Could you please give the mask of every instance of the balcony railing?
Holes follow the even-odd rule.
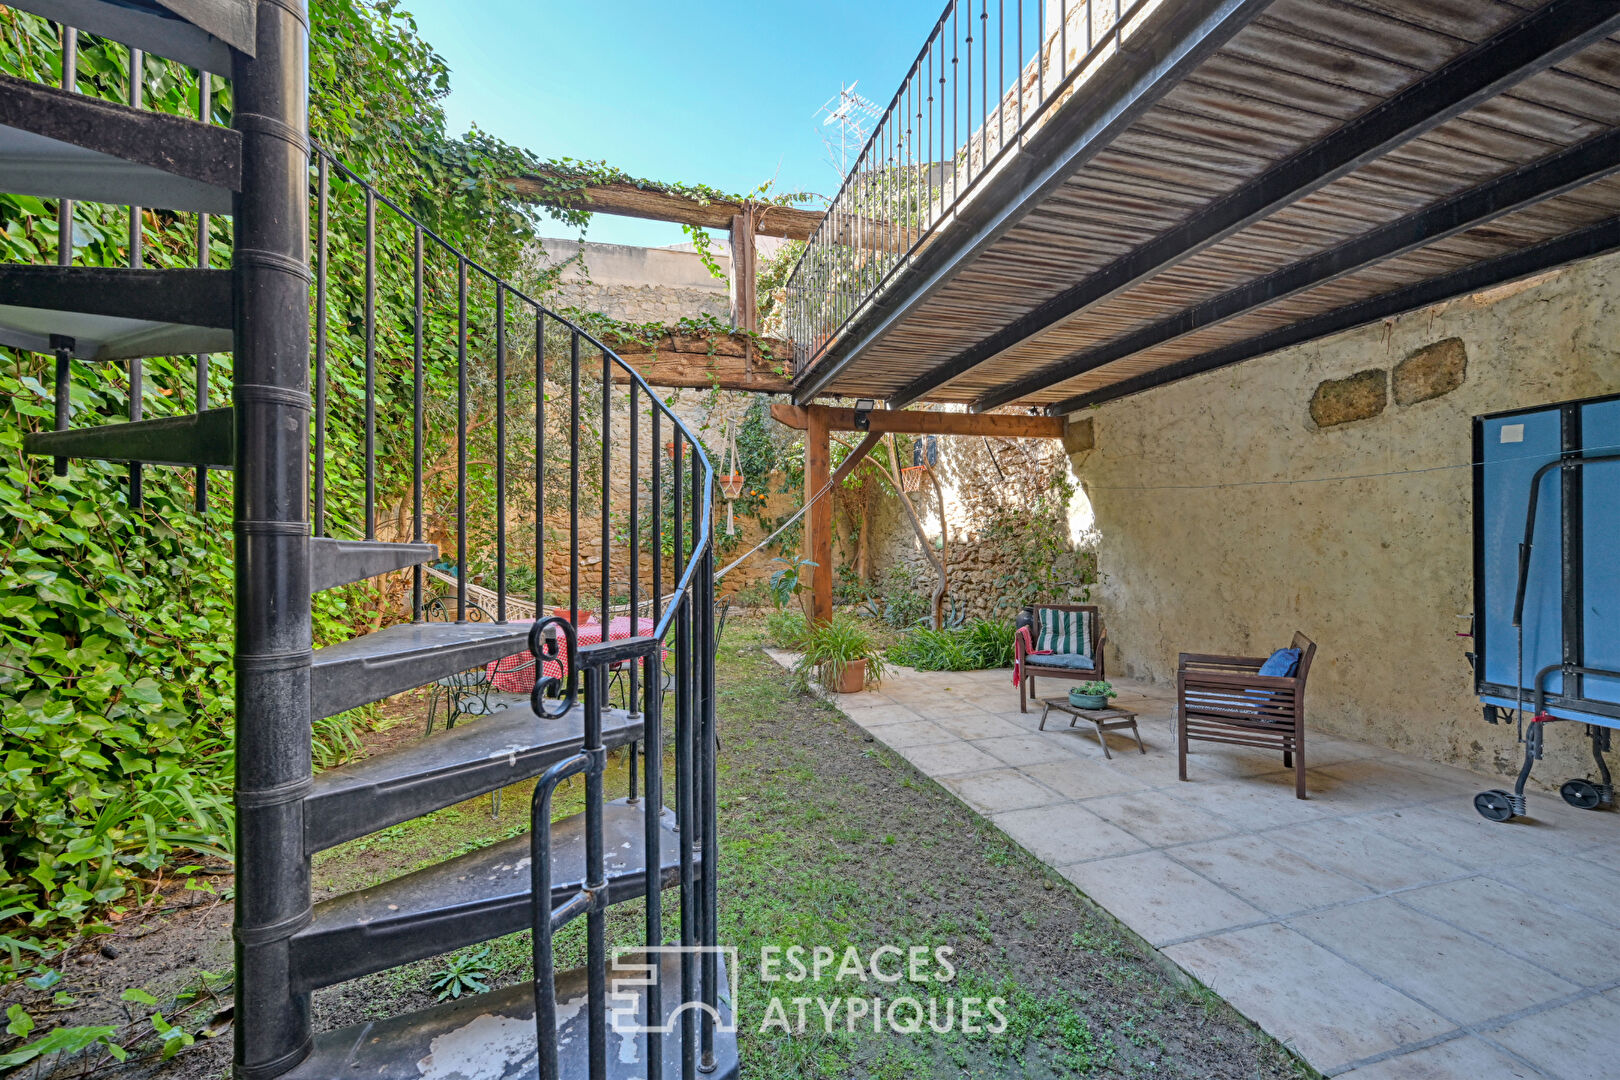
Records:
[[[1162,0],[950,0],[843,182],[797,264],[787,286],[787,328],[795,349],[795,375],[816,363],[847,326],[919,251],[929,245],[1017,148],[1085,85]]]

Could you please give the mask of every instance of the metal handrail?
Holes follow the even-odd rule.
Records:
[[[528,307],[538,319],[549,319],[563,328],[574,341],[585,343],[600,351],[606,360],[628,376],[633,386],[647,397],[650,406],[672,423],[681,440],[691,447],[702,469],[701,506],[695,507],[698,530],[684,568],[669,594],[658,593],[653,600],[658,617],[653,636],[663,640],[672,628],[675,609],[688,597],[701,556],[710,550],[712,538],[714,467],[695,432],[655,394],[643,376],[596,336],[507,281],[471,257],[342,162],[331,151],[312,139],[311,144],[316,161],[364,191],[370,204],[384,206],[469,271],[478,274],[501,292]],[[318,334],[317,345],[317,492],[316,535],[325,531],[321,502],[326,404],[324,390],[324,334]],[[327,184],[324,176],[318,174],[315,188],[320,207],[317,217],[317,250],[325,252]],[[316,259],[317,304],[324,306],[325,259]],[[631,605],[640,610],[639,580],[631,577]],[[498,560],[497,575],[504,583],[505,563],[503,554]],[[535,610],[543,609],[543,573],[537,585],[542,591]],[[375,234],[375,220],[368,220],[368,242]],[[466,573],[463,565],[457,578],[465,589]],[[368,296],[368,319],[372,314],[375,296]],[[466,307],[464,289],[459,314],[464,318]],[[367,461],[368,486],[375,462]],[[570,597],[570,610],[578,610],[576,595]],[[631,497],[633,503],[639,500],[639,492],[632,486]],[[319,312],[317,325],[324,327],[324,312]],[[368,521],[372,516],[375,505],[367,505]],[[375,493],[368,493],[368,503],[374,503]],[[504,603],[498,621],[505,621]],[[497,461],[497,469],[504,469],[506,463]],[[504,586],[495,591],[504,596]],[[420,528],[414,539],[421,541]]]
[[[682,1070],[689,1075],[714,1063],[719,978],[711,958],[695,965],[696,946],[717,944],[713,594],[714,467],[695,432],[656,395],[641,374],[592,334],[488,270],[316,144],[312,178],[316,209],[313,490],[313,534],[326,533],[325,491],[329,348],[326,338],[331,178],[358,186],[364,197],[365,539],[376,534],[377,207],[396,213],[414,238],[412,367],[414,378],[412,541],[424,541],[424,460],[425,247],[430,242],[456,262],[457,612],[467,611],[469,277],[477,274],[494,286],[496,622],[507,622],[506,393],[507,323],[516,304],[535,320],[535,623],[529,638],[538,683],[530,702],[537,714],[560,718],[573,706],[571,688],[556,712],[543,701],[542,632],[560,622],[570,640],[581,609],[581,385],[588,376],[582,345],[601,353],[601,611],[604,628],[610,618],[613,577],[611,439],[616,371],[628,377],[630,462],[628,565],[629,609],[642,608],[639,397],[645,394],[651,429],[652,634],[577,650],[571,643],[568,679],[584,678],[582,754],[548,772],[536,789],[533,803],[534,947],[540,1075],[556,1075],[555,1006],[549,997],[553,931],[576,916],[586,917],[590,979],[588,1049],[593,1076],[605,1068],[606,886],[603,845],[603,700],[609,668],[629,658],[629,707],[642,710],[645,778],[640,795],[645,806],[646,940],[650,949],[663,942],[660,868],[664,683],[659,673],[666,639],[673,636],[677,814],[681,893],[682,976],[676,1009],[702,1001],[702,1024],[690,1008],[682,1013]],[[569,619],[545,618],[545,389],[547,321],[565,333],[569,350]],[[587,777],[585,889],[553,910],[549,885],[549,792],[562,777],[580,770]],[[663,990],[655,984],[647,988],[647,1076],[659,1080],[662,1067]],[[675,585],[664,591],[662,538],[673,532]],[[673,441],[667,486],[663,476],[661,418],[669,419]],[[637,744],[630,745],[629,796],[637,800]],[[424,566],[414,567],[414,610],[420,619]],[[665,521],[662,500],[667,490],[673,511]],[[636,686],[645,673],[644,701]]]
[[[795,376],[817,363],[846,327],[954,217],[1009,154],[1076,94],[1076,87],[1138,22],[1137,17],[1163,0],[977,0],[949,0],[810,238],[786,285],[786,327],[793,346]]]
[[[630,708],[643,707],[646,782],[637,790],[637,743],[629,744],[629,796],[645,804],[646,943],[663,944],[660,842],[680,847],[682,947],[714,946],[717,932],[713,580],[714,468],[698,437],[631,366],[595,336],[487,269],[319,145],[305,142],[307,20],[300,0],[262,6],[250,37],[259,51],[229,57],[244,156],[258,161],[238,197],[234,234],[236,463],[237,702],[240,762],[236,789],[241,838],[236,1066],[258,1076],[282,1076],[311,1051],[307,990],[286,958],[287,939],[309,920],[309,882],[296,868],[307,856],[296,811],[311,782],[309,754],[291,751],[312,730],[310,580],[296,571],[310,556],[309,536],[328,537],[326,437],[334,416],[327,375],[332,182],[353,185],[364,207],[363,271],[345,265],[357,304],[345,314],[364,324],[363,422],[363,476],[350,469],[367,540],[378,540],[378,377],[378,290],[413,287],[379,273],[378,256],[388,241],[414,242],[413,522],[408,539],[423,542],[425,312],[424,261],[429,243],[453,260],[458,299],[444,306],[457,317],[457,622],[467,615],[469,276],[494,286],[496,622],[507,623],[507,317],[535,319],[537,615],[544,605],[546,330],[561,330],[570,351],[570,609],[580,611],[581,398],[583,346],[601,352],[603,460],[611,461],[614,401],[629,400],[630,526],[627,548],[631,609],[652,604],[653,635],[570,652],[570,670],[586,678],[579,752],[542,776],[531,817],[537,849],[549,853],[550,791],[564,775],[583,771],[587,785],[585,891],[552,909],[549,857],[534,863],[537,1017],[551,1009],[551,932],[577,914],[587,918],[591,1076],[605,1074],[606,906],[603,805],[605,682],[615,663],[630,663]],[[718,985],[714,963],[685,958],[675,1011],[684,1015],[680,1069],[687,1076],[714,1068]],[[661,840],[665,639],[674,637],[677,840]],[[640,401],[651,423],[651,591],[643,602]],[[661,1080],[662,988],[648,987],[647,1080]],[[612,477],[602,468],[602,603],[605,620],[610,599]],[[56,349],[57,428],[68,426],[69,355]],[[557,1076],[555,1023],[545,1023],[537,1042],[540,1075]],[[58,200],[60,262],[72,263],[72,200]],[[63,82],[73,89],[78,34],[61,27]],[[675,533],[675,587],[665,592],[660,539]],[[196,413],[209,406],[207,355],[196,358]],[[140,270],[140,210],[130,207],[129,262]],[[667,417],[675,450],[664,484],[661,423]],[[213,120],[209,74],[201,71],[201,120]],[[198,219],[198,263],[207,267],[209,217]],[[423,619],[423,566],[415,567],[413,615]],[[304,219],[306,194],[317,210],[312,259]],[[138,74],[130,80],[130,105],[148,109]],[[378,234],[378,212],[397,214],[402,227]],[[302,424],[313,413],[315,437],[306,457]],[[140,464],[132,464],[131,506],[139,504]],[[701,999],[706,1008],[700,1033],[687,1006]],[[197,507],[206,507],[206,473],[198,467]],[[314,402],[304,369],[313,337]],[[130,360],[131,387],[141,387],[141,361]],[[674,512],[665,520],[659,493],[672,492]],[[636,696],[636,672],[645,666],[645,702]],[[303,294],[312,277],[313,335]],[[140,49],[130,50],[130,71],[142,72]],[[140,393],[134,392],[130,420],[140,419]]]

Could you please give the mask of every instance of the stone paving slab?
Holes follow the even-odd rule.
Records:
[[[1528,818],[1501,825],[1485,821],[1471,807],[1472,794],[1502,782],[1341,737],[1306,734],[1309,800],[1293,798],[1293,775],[1273,753],[1206,744],[1190,757],[1190,782],[1176,779],[1172,690],[1116,678],[1120,704],[1139,712],[1146,756],[1128,735],[1110,737],[1113,760],[1106,759],[1094,731],[1060,722],[1037,731],[1040,705],[1020,713],[1010,671],[924,673],[896,667],[877,692],[828,696],[850,719],[930,776],[1323,1073],[1363,1080],[1591,1079],[1620,1071],[1620,814],[1576,811],[1552,797],[1533,795]]]

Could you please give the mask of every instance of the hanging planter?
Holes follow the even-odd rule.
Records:
[[[736,533],[734,522],[734,500],[740,496],[746,483],[746,479],[740,468],[733,423],[728,422],[720,463],[721,469],[718,479],[722,494],[727,501],[727,512],[726,535],[733,537]]]

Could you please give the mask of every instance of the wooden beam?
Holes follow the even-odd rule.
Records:
[[[560,199],[547,182],[567,179],[556,174],[535,174],[511,178],[510,182],[518,195],[542,205],[651,220],[665,221],[717,230],[729,229],[733,218],[744,212],[745,206],[754,210],[755,234],[807,241],[824,216],[822,212],[774,205],[716,200],[702,202],[689,196],[641,187],[625,182],[590,185],[567,192]]]
[[[1620,131],[1611,130],[1578,145],[1523,166],[1263,276],[1189,306],[1167,318],[1054,361],[1029,376],[984,394],[974,405],[985,408],[998,406],[1205,328],[1232,319],[1522,210],[1620,170]]]
[[[774,402],[770,406],[770,411],[773,419],[787,427],[797,430],[806,430],[808,426],[808,415],[805,407],[794,405],[790,403]]]
[[[847,477],[870,452],[884,436],[880,433],[868,432],[861,442],[848,454],[833,473],[829,482],[832,490],[836,490]],[[828,497],[832,494],[829,490]]]
[[[809,619],[813,625],[825,624],[832,618],[832,553],[831,542],[833,501],[830,490],[820,498],[816,497],[829,482],[830,449],[830,434],[825,409],[811,408],[806,440],[805,499],[809,507],[804,535],[804,558],[816,564],[812,570]]]
[[[755,361],[750,369],[746,357],[665,351],[656,353],[620,354],[622,359],[639,373],[651,387],[717,389],[774,394],[791,393],[791,379],[772,370],[772,366]],[[614,383],[623,384],[630,382],[630,375],[615,366],[613,376]]]
[[[868,431],[875,433],[967,435],[1013,438],[1062,438],[1064,434],[1063,418],[1009,414],[978,414],[892,410],[875,410],[869,414]],[[811,416],[819,411],[825,414],[829,431],[862,431],[855,423],[855,409],[814,405],[803,407],[782,403],[772,403],[772,417],[790,428],[806,430]]]

